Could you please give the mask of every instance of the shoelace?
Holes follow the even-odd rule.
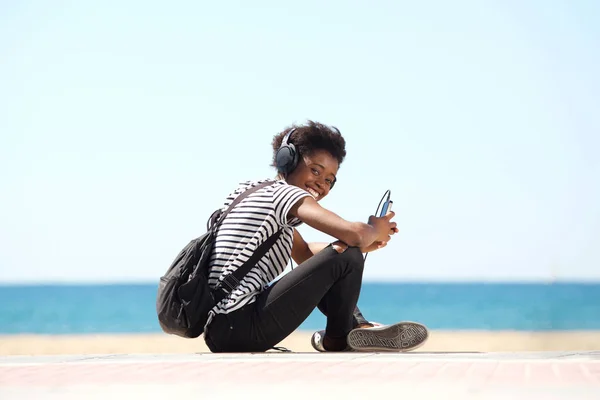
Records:
[[[289,352],[291,353],[292,351],[284,347],[275,346],[271,348],[271,349],[282,352]]]

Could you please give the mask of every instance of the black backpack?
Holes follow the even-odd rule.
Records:
[[[264,241],[246,262],[222,281],[216,289],[211,290],[208,284],[208,272],[209,262],[217,229],[229,212],[245,197],[257,190],[272,184],[274,182],[264,182],[247,190],[236,198],[224,213],[218,210],[213,213],[207,223],[207,232],[192,241],[182,249],[165,274],[160,279],[157,296],[156,306],[159,323],[165,333],[172,334],[187,338],[196,338],[202,334],[208,318],[209,311],[226,296],[237,287],[243,278],[275,243],[281,234],[281,229]]]

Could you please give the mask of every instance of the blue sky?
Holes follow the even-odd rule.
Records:
[[[322,204],[350,220],[366,221],[386,189],[391,190],[400,231],[388,247],[368,257],[365,280],[600,280],[600,66],[600,4],[594,1],[431,1],[175,2],[23,2],[0,5],[0,282],[81,281],[156,281],[188,240],[204,232],[206,219],[240,180],[275,176],[270,164],[272,136],[288,125],[311,119],[337,126],[346,138],[348,155],[341,168],[336,188]],[[308,241],[330,239],[306,226],[299,229]]]

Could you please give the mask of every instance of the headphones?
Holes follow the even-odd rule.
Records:
[[[292,134],[297,128],[293,128],[286,134],[282,140],[281,146],[277,151],[275,159],[278,172],[279,172],[285,176],[289,175],[297,167],[299,160],[299,153],[293,143],[289,142],[289,140]],[[330,190],[335,186],[336,179],[330,184]],[[340,132],[335,128],[338,133]]]
[[[282,141],[281,145],[276,154],[276,165],[278,172],[286,176],[294,170],[298,164],[299,158],[299,154],[294,144],[288,142],[291,135],[297,128],[293,128],[285,135]]]

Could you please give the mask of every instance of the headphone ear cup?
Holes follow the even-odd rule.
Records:
[[[298,164],[299,155],[294,144],[290,143],[288,146],[290,150],[291,161],[288,172],[289,173],[293,172],[296,168]]]
[[[282,174],[286,175],[293,171],[297,164],[297,153],[293,144],[287,144],[279,148],[276,154],[276,162],[277,170]]]

